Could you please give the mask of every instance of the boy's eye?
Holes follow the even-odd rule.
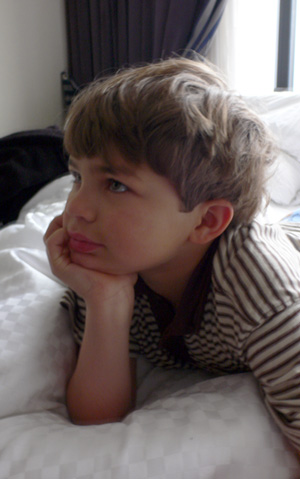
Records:
[[[73,178],[73,183],[77,183],[76,184],[81,182],[81,175],[77,172],[73,170],[70,170],[70,173]]]
[[[116,180],[112,179],[110,179],[109,182],[109,189],[111,192],[118,193],[123,193],[127,191],[128,191],[128,187],[122,183]]]

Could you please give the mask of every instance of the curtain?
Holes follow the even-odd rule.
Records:
[[[112,73],[123,66],[165,58],[175,53],[187,56],[193,51],[206,55],[212,38],[222,16],[227,0],[66,0],[69,61],[69,73],[78,85],[82,86],[99,76]]]

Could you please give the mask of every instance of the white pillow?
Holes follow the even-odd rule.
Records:
[[[269,182],[269,187],[271,198],[273,201],[281,205],[292,205],[300,202],[300,94],[289,92],[276,92],[269,95],[245,97],[246,102],[251,108],[257,112],[270,129],[277,141],[280,151],[278,158],[275,165],[275,172]]]
[[[279,205],[287,206],[300,205],[300,163],[296,157],[281,150],[280,152],[274,166],[274,171],[268,182],[268,190],[272,201]]]
[[[73,368],[75,359],[75,347],[71,332],[69,319],[66,312],[60,305],[60,299],[66,288],[51,273],[43,241],[43,234],[53,216],[61,212],[66,195],[65,188],[70,180],[61,178],[38,193],[23,209],[18,222],[8,225],[0,230],[0,377],[0,417],[4,417],[55,408],[64,404],[66,382]]]

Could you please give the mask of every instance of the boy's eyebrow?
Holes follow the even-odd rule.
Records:
[[[134,169],[127,165],[125,163],[121,165],[115,166],[110,163],[106,161],[105,160],[105,164],[96,166],[94,170],[104,173],[113,174],[111,175],[123,174],[129,176],[137,176]],[[71,157],[70,157],[68,162],[68,166],[76,168],[77,166],[77,162]]]
[[[68,167],[76,167],[76,164],[74,160],[70,157],[69,156],[68,163]]]
[[[102,173],[106,173],[114,175],[121,174],[123,174],[129,176],[135,176],[134,170],[124,165],[120,166],[114,166],[108,163],[106,164],[95,167],[95,170],[99,171]]]

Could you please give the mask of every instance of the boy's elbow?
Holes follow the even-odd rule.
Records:
[[[115,411],[111,408],[97,408],[95,411],[91,408],[87,408],[75,407],[68,403],[68,409],[69,417],[72,423],[76,425],[84,426],[93,425],[98,425],[110,423],[114,423],[121,422],[129,413],[133,409],[131,408],[119,410],[117,407]]]
[[[69,414],[70,419],[73,424],[79,426],[86,426],[99,425],[103,424],[120,422],[124,419],[125,415],[122,417],[113,417],[109,418],[105,417],[101,418],[97,417],[98,418],[88,417],[80,417]]]
[[[129,396],[115,395],[115,397],[96,397],[96,398],[89,394],[82,394],[75,389],[75,390],[69,385],[66,396],[66,405],[71,422],[76,425],[96,425],[120,422],[134,409],[135,397]]]

